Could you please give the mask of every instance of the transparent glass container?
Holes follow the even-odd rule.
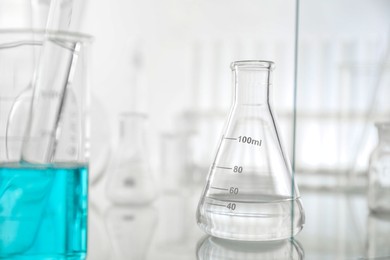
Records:
[[[378,130],[378,135],[379,141],[377,146],[371,154],[369,172],[368,204],[371,211],[376,212],[390,212],[390,122],[383,123],[377,123],[376,126]]]
[[[85,259],[87,248],[88,200],[88,185],[90,144],[89,103],[88,51],[92,40],[91,36],[74,33],[21,30],[1,30],[0,35],[0,259]],[[50,52],[50,57],[56,61],[56,67],[50,67],[42,56],[45,51]],[[35,127],[28,128],[31,118],[40,119]],[[40,162],[31,159],[43,153],[47,159]],[[46,147],[47,140],[51,140],[50,149],[43,151],[42,147]],[[62,93],[51,87],[55,85],[63,89]],[[45,86],[47,91],[41,92],[39,86]],[[36,104],[42,105],[37,109]],[[39,64],[43,65],[39,71]]]
[[[271,76],[274,66],[274,62],[264,61],[240,61],[232,63],[233,81],[235,93],[232,107],[213,163],[210,169],[206,185],[198,206],[197,221],[200,227],[208,234],[221,238],[237,240],[260,241],[282,240],[293,236],[302,229],[305,219],[298,189],[292,177],[292,172],[289,160],[283,146],[270,100]]]
[[[147,118],[146,114],[130,112],[120,114],[120,137],[119,144],[112,159],[112,162],[108,169],[108,180],[106,189],[108,198],[114,203],[123,205],[128,204],[132,205],[137,204],[147,204],[153,201],[156,195],[156,191],[152,174],[149,162],[149,157],[147,149],[147,138],[145,135],[145,125]]]
[[[109,238],[108,238],[112,246],[109,259],[115,260],[144,259],[150,259],[148,256],[149,251],[156,232],[156,225],[158,224],[157,211],[153,206],[149,205],[150,206],[137,207],[127,206],[123,207],[115,205],[109,208],[108,209],[105,215],[105,222],[107,226]]]
[[[366,259],[389,259],[390,253],[389,241],[390,227],[390,213],[378,213],[370,212],[367,219],[367,226],[366,251]]]

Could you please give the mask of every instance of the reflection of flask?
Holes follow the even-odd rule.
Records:
[[[166,194],[159,199],[158,208],[159,217],[158,218],[159,222],[158,231],[156,234],[156,241],[160,241],[158,247],[165,251],[170,251],[176,248],[184,247],[189,244],[189,240],[192,247],[192,239],[191,242],[189,238],[190,228],[193,223],[193,215],[189,217],[189,207],[193,206],[191,205],[189,197],[184,194],[180,194],[168,195]],[[174,223],[175,228],[172,228],[172,223]]]
[[[146,258],[155,230],[157,222],[156,211],[153,207],[148,206],[142,207],[116,207],[109,208],[106,217],[106,221],[113,250],[111,252],[111,257],[108,259],[117,260],[125,260],[132,259],[141,260]]]
[[[370,209],[375,212],[390,212],[390,122],[385,123],[378,123],[376,124],[378,131],[379,141],[378,145],[372,154],[370,159],[369,176],[368,205]]]
[[[146,118],[145,114],[135,113],[126,113],[120,115],[120,136],[119,145],[113,157],[111,165],[108,170],[109,178],[107,185],[107,196],[113,203],[122,204],[143,204],[151,202],[155,197],[156,194],[153,179],[151,172],[146,149],[145,128],[144,126]]]
[[[88,260],[106,260],[109,258],[110,246],[110,240],[107,234],[106,226],[104,224],[104,220],[101,218],[103,217],[101,213],[97,207],[92,201],[89,205],[88,222]]]
[[[368,259],[389,259],[384,257],[390,257],[390,249],[389,245],[390,233],[390,213],[383,213],[375,214],[371,212],[368,217],[368,223],[367,225],[368,229],[367,233],[368,235],[366,243],[367,255],[366,255]]]
[[[304,252],[300,244],[294,240],[287,240],[268,242],[249,242],[225,240],[209,236],[199,243],[197,250],[197,260],[231,259],[240,260],[250,260],[254,259],[269,260],[279,259],[288,260],[299,260],[304,259]]]
[[[294,235],[302,229],[304,222],[304,213],[297,188],[293,182],[290,164],[282,146],[274,115],[270,105],[269,95],[270,79],[273,63],[264,61],[239,61],[232,64],[234,79],[235,95],[233,104],[214,162],[211,167],[206,186],[198,206],[197,219],[199,226],[208,234],[227,239],[260,241],[285,239]]]

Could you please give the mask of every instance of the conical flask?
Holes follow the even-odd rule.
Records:
[[[213,163],[210,169],[206,185],[199,203],[197,213],[197,221],[200,228],[210,235],[226,239],[256,241],[263,241],[280,240],[292,237],[302,229],[305,221],[304,212],[297,187],[293,179],[290,163],[283,148],[274,113],[271,107],[270,100],[271,75],[275,63],[267,61],[238,61],[231,64],[233,75],[235,93],[232,107]]]

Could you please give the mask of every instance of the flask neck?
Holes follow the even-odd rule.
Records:
[[[122,142],[126,143],[130,142],[133,144],[135,144],[139,142],[144,134],[145,128],[144,128],[146,117],[144,114],[138,113],[129,113],[127,114],[122,114],[120,117],[119,134],[120,142]]]
[[[233,77],[235,90],[235,94],[234,101],[236,105],[246,105],[259,106],[268,104],[270,100],[270,96],[271,76],[272,71],[271,68],[244,67],[236,66],[233,70]]]

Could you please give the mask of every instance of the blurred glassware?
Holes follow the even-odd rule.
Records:
[[[343,191],[365,192],[367,185],[367,172],[370,154],[375,145],[375,133],[372,123],[390,118],[390,103],[387,99],[390,95],[390,65],[390,17],[385,10],[390,10],[390,1],[369,1],[363,0],[355,1],[356,12],[350,12],[351,5],[348,0],[328,1],[314,0],[300,3],[299,20],[297,83],[297,113],[296,158],[295,162],[297,176],[301,189],[324,190],[334,191],[336,189]],[[348,16],[348,23],[342,22]],[[317,8],[320,3],[323,8]]]
[[[220,239],[215,237],[208,236],[200,242],[197,247],[197,260],[231,259],[238,260],[253,260],[257,259],[266,260],[271,260],[278,259],[289,260],[304,259],[304,252],[302,247],[298,241],[294,240],[285,240],[274,242],[250,242],[236,241]]]
[[[370,160],[369,175],[368,204],[371,211],[378,212],[386,212],[390,213],[390,122],[386,122],[382,123],[377,123],[376,126],[378,130],[378,144],[372,153]]]
[[[147,150],[149,138],[146,135],[146,129],[145,125],[147,118],[145,114],[133,112],[129,112],[120,114],[120,135],[119,144],[112,159],[112,162],[108,169],[108,178],[106,189],[107,196],[114,204],[146,204],[152,202],[156,196],[156,189],[149,162],[149,155]]]
[[[155,238],[159,248],[163,251],[173,251],[182,248],[191,243],[189,238],[190,228],[193,223],[193,215],[189,208],[197,204],[192,205],[187,194],[182,195],[172,194],[164,194],[156,205],[158,208],[158,213],[159,223]],[[172,228],[172,223],[174,223],[175,228]]]
[[[390,213],[373,213],[371,212],[368,216],[368,227],[366,245],[366,251],[367,249],[366,255],[368,259],[390,259],[390,248],[389,244],[390,236]]]
[[[104,222],[103,215],[100,211],[98,207],[91,200],[89,205],[88,224],[88,260],[107,260],[109,257],[111,248],[110,247],[110,242],[107,231],[106,226]]]
[[[173,192],[184,192],[188,191],[191,187],[191,180],[188,168],[189,154],[186,152],[188,144],[186,141],[187,138],[185,134],[179,134],[163,133],[161,136],[161,159],[162,181],[162,189],[166,192],[172,193]]]
[[[226,111],[209,110],[205,111],[189,111],[180,115],[179,126],[178,126],[187,136],[187,138],[183,138],[188,152],[187,157],[188,163],[188,173],[190,176],[190,181],[196,185],[203,186],[205,180],[206,180],[209,167],[211,165],[215,151],[217,147],[220,133],[223,127],[226,115]]]
[[[110,259],[115,260],[127,260],[131,259],[138,260],[146,259],[155,231],[157,220],[157,213],[154,207],[149,206],[141,207],[122,207],[114,206],[109,208],[106,214],[106,222],[109,234],[109,238],[112,243],[112,249]]]
[[[86,8],[89,4],[89,0],[78,1],[70,0],[20,0],[16,1],[12,0],[2,0],[0,3],[0,28],[5,29],[30,29],[39,30],[46,29],[65,32],[64,31],[80,32],[84,21]],[[51,14],[49,21],[49,10]]]
[[[28,5],[31,11],[31,15],[30,26],[35,29],[43,29],[63,31],[71,31],[76,32],[80,31],[85,14],[86,8],[89,2],[88,0],[79,1],[73,0],[30,0],[29,3],[26,0],[26,5]]]
[[[100,100],[95,96],[91,94],[91,143],[89,173],[90,173],[89,177],[90,185],[95,185],[103,176],[106,171],[110,159],[111,153],[111,134],[112,132],[108,121],[108,116],[107,111]]]

